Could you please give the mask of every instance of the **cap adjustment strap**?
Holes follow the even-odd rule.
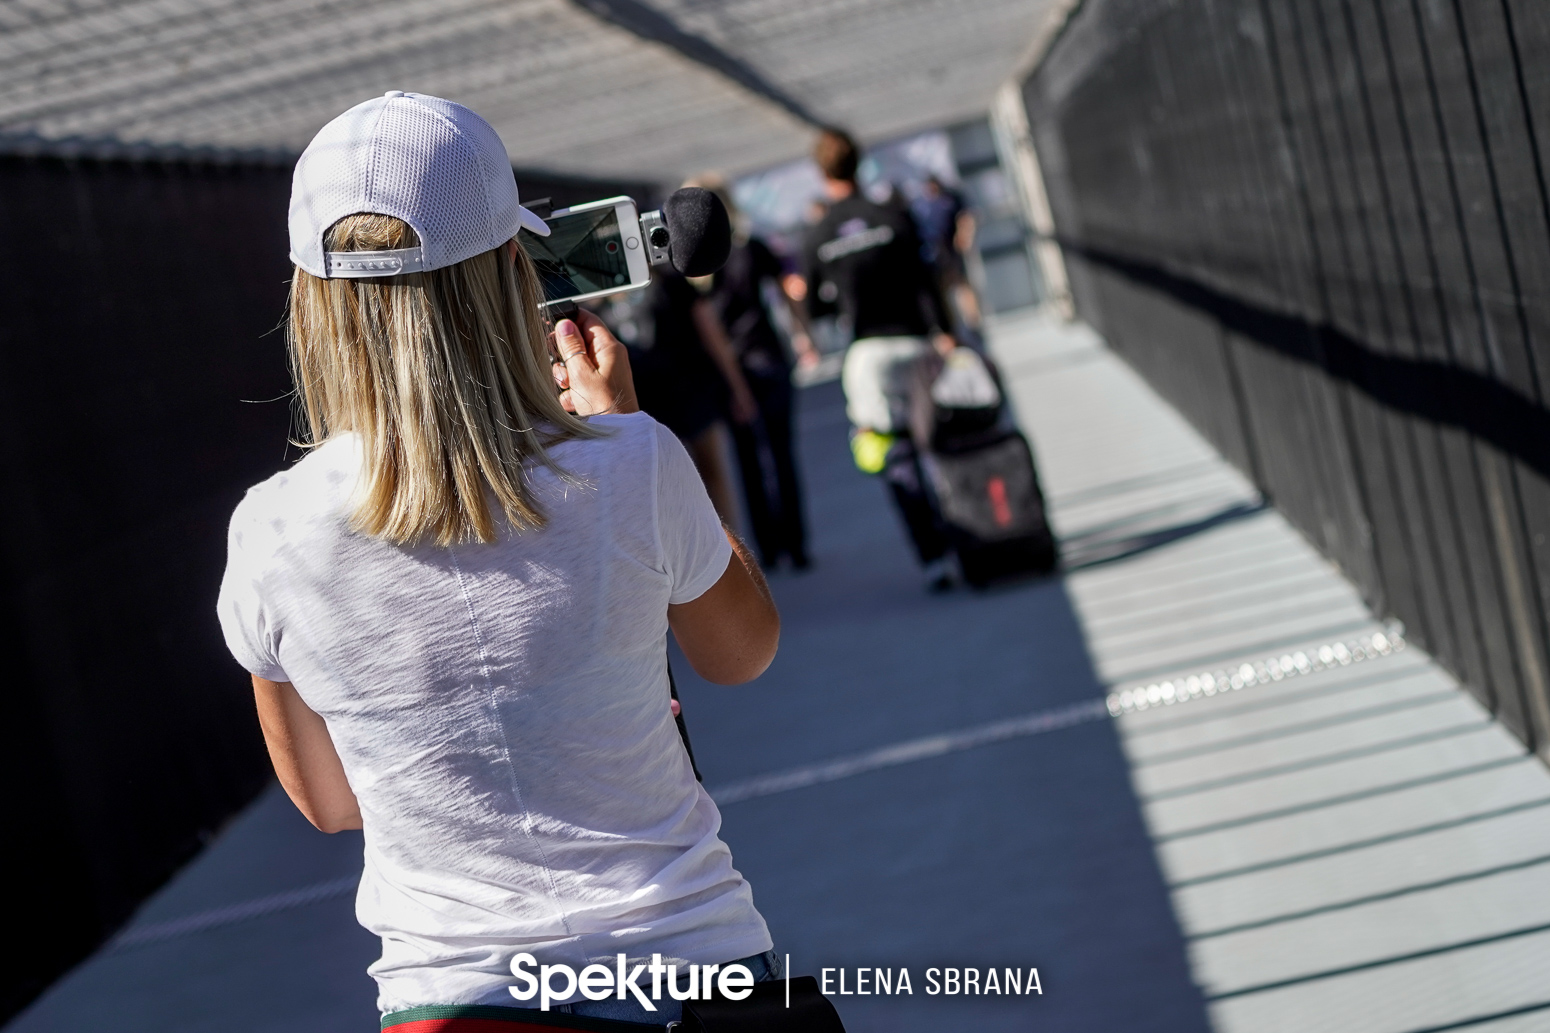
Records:
[[[377,251],[324,252],[324,278],[367,278],[391,276],[423,271],[424,259],[422,247]]]

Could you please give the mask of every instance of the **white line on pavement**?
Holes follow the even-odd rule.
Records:
[[[1011,739],[1038,734],[1109,717],[1106,700],[1098,699],[993,722],[953,732],[911,740],[834,760],[734,782],[709,791],[713,799],[722,806],[732,803],[834,781],[870,771],[900,765]]]
[[[215,908],[177,919],[131,927],[107,944],[106,952],[155,943],[265,915],[308,905],[354,892],[360,881],[359,873],[306,887],[281,892],[223,907]]]

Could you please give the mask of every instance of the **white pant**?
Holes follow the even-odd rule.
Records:
[[[853,341],[846,354],[842,370],[842,385],[846,400],[847,417],[853,426],[885,433],[905,432],[909,425],[910,394],[919,363],[932,351],[929,342],[923,337],[900,336],[866,338]]]

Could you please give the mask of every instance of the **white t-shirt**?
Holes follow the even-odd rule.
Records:
[[[719,835],[720,813],[695,779],[671,714],[666,669],[667,606],[699,597],[723,575],[732,553],[698,475],[681,443],[648,415],[593,417],[610,435],[561,443],[550,453],[576,484],[538,466],[531,476],[549,521],[541,531],[507,535],[495,544],[401,547],[351,532],[346,525],[359,463],[359,439],[342,435],[248,492],[234,514],[218,610],[228,646],[242,666],[265,679],[291,682],[307,704],[324,718],[361,808],[366,849],[357,918],[383,939],[383,956],[371,966],[383,1012],[430,1004],[518,1004],[509,994],[511,957],[526,950],[546,964],[609,963],[623,950],[632,960],[723,963],[771,949],[771,936]]]

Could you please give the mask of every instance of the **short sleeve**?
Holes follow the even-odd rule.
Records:
[[[732,555],[731,547],[698,472],[683,445],[669,430],[659,424],[655,428],[657,439],[657,466],[656,495],[658,535],[665,569],[671,579],[670,604],[679,604],[695,600],[714,585],[725,572]]]
[[[263,575],[257,544],[252,539],[256,530],[245,505],[239,505],[229,528],[227,564],[217,601],[217,613],[227,646],[238,663],[251,673],[270,681],[285,682],[290,680],[277,659],[273,628],[260,591]]]

